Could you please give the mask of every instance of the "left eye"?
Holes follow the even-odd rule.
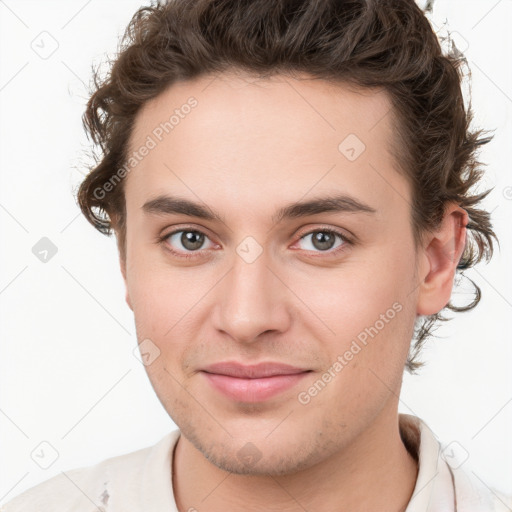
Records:
[[[312,249],[306,246],[305,250],[317,250],[321,252],[325,252],[329,251],[333,249],[335,250],[341,246],[348,242],[344,236],[337,232],[332,230],[322,229],[323,230],[318,230],[307,233],[300,238],[300,240],[306,240],[311,236],[309,244]],[[342,241],[336,246],[334,246],[336,237]]]

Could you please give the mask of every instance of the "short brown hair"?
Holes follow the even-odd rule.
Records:
[[[125,164],[129,140],[136,116],[142,106],[175,82],[232,70],[244,72],[262,77],[280,74],[304,73],[315,78],[362,87],[384,89],[391,98],[398,142],[393,149],[397,165],[413,186],[412,221],[416,243],[421,235],[439,226],[447,202],[455,202],[467,211],[469,218],[467,244],[457,268],[459,273],[493,254],[493,233],[489,212],[476,207],[491,190],[478,194],[470,193],[483,174],[475,155],[479,147],[493,137],[483,137],[483,130],[471,130],[471,103],[465,108],[461,86],[465,58],[455,47],[443,53],[440,43],[423,11],[411,0],[169,0],[138,9],[128,25],[117,56],[105,77],[100,80],[98,70],[94,74],[94,87],[83,118],[85,129],[102,151],[78,190],[77,199],[84,216],[103,234],[116,233],[121,258],[125,259],[126,219],[123,180],[107,194],[95,194]],[[415,326],[415,340],[405,367],[412,373],[423,364],[417,360],[418,353],[438,321],[448,320],[439,313],[421,319]],[[460,307],[449,302],[445,307],[454,311],[468,311],[480,301],[480,288],[472,281],[476,294],[471,304]]]

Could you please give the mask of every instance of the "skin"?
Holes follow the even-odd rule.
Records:
[[[174,84],[138,112],[130,149],[139,148],[156,127],[193,95],[199,104],[128,174],[125,183],[127,217],[126,260],[120,258],[128,305],[134,312],[138,341],[150,339],[161,353],[146,369],[157,396],[182,433],[175,451],[172,482],[179,511],[196,510],[364,511],[404,510],[412,495],[418,468],[399,437],[398,398],[416,316],[438,313],[450,298],[456,266],[465,244],[466,212],[454,204],[448,205],[442,224],[415,247],[411,222],[411,189],[389,152],[394,123],[388,97],[384,91],[351,89],[322,81],[277,76],[263,80],[227,73]],[[298,385],[262,403],[252,404],[231,400],[214,389],[199,370],[219,361],[259,362],[277,361],[312,370]],[[271,218],[278,208],[292,202],[334,193],[348,194],[376,209],[375,213],[328,212],[274,223]],[[311,387],[361,333],[397,302],[402,308],[308,404],[299,403],[298,393]],[[141,206],[161,194],[172,194],[208,205],[222,215],[223,223],[177,214],[146,214]],[[311,232],[334,228],[352,238],[351,244],[338,237],[332,249],[314,246]],[[205,233],[204,245],[192,251],[179,240],[182,233],[160,241],[161,237],[179,228]],[[350,162],[337,147],[352,132],[367,146],[357,159]],[[237,253],[237,247],[250,235],[263,251],[251,264]],[[249,450],[256,454],[252,464],[238,455]],[[172,254],[168,248],[194,256],[188,260]],[[333,251],[344,243],[344,250],[333,256]]]

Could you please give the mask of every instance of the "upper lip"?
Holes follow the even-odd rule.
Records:
[[[208,366],[202,369],[204,372],[240,378],[252,378],[252,379],[269,377],[279,375],[289,375],[301,373],[309,371],[309,370],[288,365],[276,362],[267,362],[251,365],[246,365],[236,362],[220,362]]]

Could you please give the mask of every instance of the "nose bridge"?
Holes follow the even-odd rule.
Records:
[[[285,314],[283,290],[278,289],[283,286],[270,269],[267,255],[261,246],[257,247],[253,240],[246,240],[237,247],[237,252],[234,256],[231,270],[223,281],[222,297],[219,303],[218,320],[218,328],[228,333],[238,341],[250,342],[255,340],[264,331],[285,329]]]

